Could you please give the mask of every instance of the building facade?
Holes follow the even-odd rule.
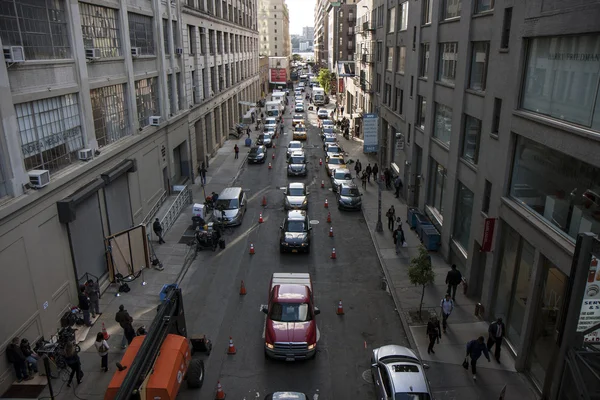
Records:
[[[261,56],[259,59],[259,93],[261,98],[265,97],[269,90],[269,58],[265,56]]]
[[[327,40],[328,46],[327,62],[328,68],[332,71],[336,71],[338,61],[354,61],[355,43],[356,5],[354,0],[347,0],[339,6],[333,7],[331,2],[326,6],[328,29],[329,35]]]
[[[260,55],[270,57],[289,57],[291,54],[291,39],[289,31],[289,11],[284,0],[259,0],[259,12],[258,10]]]
[[[174,185],[190,182],[199,163],[215,153],[248,108],[239,101],[255,101],[259,96],[257,12],[256,0],[189,0],[185,2],[117,1],[41,2],[42,7],[23,0],[9,0],[1,11],[0,37],[4,51],[4,61],[0,67],[0,172],[0,261],[4,304],[19,298],[13,306],[2,307],[1,353],[14,335],[34,340],[55,333],[64,311],[77,304],[78,287],[86,278],[98,279],[103,288],[107,283],[107,253],[103,238],[145,222]],[[0,356],[1,391],[13,381],[5,356]]]
[[[304,39],[304,40],[312,42],[314,39],[314,27],[310,26],[308,26],[302,28],[302,36]]]
[[[374,110],[379,116],[379,164],[390,167],[403,178],[406,203],[425,212],[441,234],[441,252],[447,260],[458,265],[469,284],[469,295],[485,306],[487,320],[504,317],[508,347],[515,356],[515,368],[526,373],[542,392],[548,393],[556,384],[557,333],[561,327],[577,233],[586,232],[600,233],[600,92],[599,88],[600,4],[593,0],[571,3],[537,0],[522,3],[508,0],[373,1],[369,11],[376,30],[373,34],[375,62],[370,70],[368,61],[360,62],[359,77],[372,71]],[[490,252],[482,251],[485,225],[495,220]],[[358,49],[362,56],[371,52]]]
[[[329,19],[327,9],[329,2],[326,0],[316,0],[314,11],[314,42],[313,44],[315,56],[315,63],[318,65],[326,65],[328,58],[328,49]]]

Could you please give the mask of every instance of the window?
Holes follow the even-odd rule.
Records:
[[[26,60],[64,59],[71,57],[71,48],[69,42],[69,34],[67,25],[68,19],[66,12],[66,1],[37,1],[15,0],[3,0],[0,4],[0,37],[3,46],[23,46]]]
[[[419,77],[423,78],[427,78],[429,62],[430,48],[430,44],[428,43],[422,43],[420,46],[420,52],[419,73]]]
[[[149,117],[152,116],[159,115],[158,88],[157,77],[138,80],[135,83],[136,101],[138,120],[140,129],[149,125]]]
[[[412,43],[412,50],[415,51],[416,49],[416,26],[413,26]]]
[[[414,97],[413,96],[414,80],[414,76],[411,75],[410,86],[410,98]]]
[[[45,169],[55,172],[77,160],[77,151],[83,148],[84,143],[81,125],[78,98],[76,94],[69,94],[64,96],[49,98],[26,103],[16,104],[15,109],[19,131],[23,156],[26,170]]]
[[[197,50],[196,27],[192,25],[188,25],[188,29],[189,47],[189,52],[190,56],[195,54]]]
[[[396,14],[396,8],[394,7],[390,9],[388,9],[387,16],[388,33],[393,33],[395,32]]]
[[[181,47],[180,45],[178,31],[179,33],[178,25],[177,21],[173,20],[172,23],[171,27],[172,29],[172,34],[174,46],[176,48]]]
[[[461,0],[443,0],[442,19],[444,20],[453,18],[460,17],[461,9]]]
[[[401,115],[403,114],[403,90],[399,88],[396,88],[396,94],[395,99],[394,110]]]
[[[181,101],[183,94],[182,81],[181,77],[181,73],[176,73],[177,94],[177,102],[176,100],[177,107],[177,111],[182,110],[182,106]]]
[[[499,129],[501,113],[502,103],[502,99],[496,98],[494,100],[494,106],[492,122],[491,133],[496,134],[496,136],[499,132]]]
[[[454,84],[456,73],[458,58],[458,42],[448,42],[446,43],[440,43],[440,52],[439,65],[438,80],[444,83],[450,84]]]
[[[173,97],[173,74],[169,74],[168,76],[167,74],[167,91],[168,109],[170,114],[174,114],[175,106],[174,108]]]
[[[206,54],[206,36],[205,29],[201,27],[200,28],[200,54],[202,55]]]
[[[401,46],[399,47],[398,48],[398,53],[397,58],[398,56],[397,67],[397,72],[403,74],[404,74],[405,70],[406,54],[406,48],[405,46]]]
[[[393,66],[394,52],[394,48],[392,47],[388,47],[387,50],[387,57],[386,70],[389,71],[393,71]]]
[[[170,45],[168,32],[169,30],[169,26],[168,21],[167,19],[163,19],[163,33],[164,47],[165,55],[169,56],[171,52]]]
[[[491,201],[491,199],[492,183],[487,180],[486,179],[482,203],[482,212],[487,215],[488,214]]]
[[[464,133],[462,151],[462,158],[472,164],[477,165],[481,130],[481,120],[465,114]]]
[[[125,96],[126,91],[125,86],[121,84],[94,89],[90,91],[90,95],[92,107],[92,113],[94,121],[95,135],[99,148],[115,142],[131,134],[128,119],[128,113],[127,104]]]
[[[418,127],[423,130],[425,128],[426,106],[426,101],[425,97],[421,96],[418,96],[417,101],[417,114],[415,123],[415,127]]]
[[[505,8],[504,14],[502,30],[501,43],[500,47],[503,49],[508,49],[509,47],[510,34],[512,18],[512,7]]]
[[[131,47],[139,47],[142,55],[154,55],[155,53],[152,21],[152,17],[142,15],[133,13],[128,13],[130,39]]]
[[[435,116],[433,137],[438,139],[444,143],[448,145],[450,144],[452,125],[452,108],[438,103],[435,103]]]
[[[521,107],[527,110],[584,126],[600,132],[600,97],[598,87],[598,71],[600,71],[600,58],[596,55],[600,46],[600,34],[587,35],[536,38],[529,41],[522,102]]]
[[[209,53],[210,55],[214,55],[215,53],[215,31],[213,30],[209,30]]]
[[[382,62],[382,42],[377,42],[376,54],[377,58],[377,62]]]
[[[380,93],[381,91],[381,74],[377,73],[376,78],[376,89],[377,93]]]
[[[443,203],[445,192],[446,180],[447,172],[445,167],[439,164],[432,158],[430,158],[430,166],[429,175],[430,173],[429,186],[428,205],[435,209],[441,218],[443,218],[444,209],[443,207]]]
[[[399,28],[400,31],[404,31],[407,30],[408,14],[408,9],[409,3],[410,2],[406,1],[400,5],[400,9]]]
[[[199,89],[198,75],[196,71],[192,70],[191,73],[192,89],[191,87],[192,100],[193,104],[197,104],[200,102]]]
[[[487,70],[488,64],[487,62],[489,50],[489,42],[472,42],[471,67],[470,73],[469,88],[478,91],[485,91],[486,85]]]
[[[476,0],[475,5],[475,13],[481,13],[487,11],[489,11],[494,9],[494,0]]]
[[[546,222],[557,230],[575,240],[578,233],[587,232],[600,233],[600,221],[598,217],[600,213],[600,168],[545,146],[519,136],[516,145],[513,167],[510,195],[525,206],[533,213],[543,218]]]
[[[100,50],[100,55],[104,58],[121,56],[122,52],[121,39],[119,30],[118,11],[114,9],[97,6],[86,3],[79,3],[83,41],[85,48],[95,48]]]
[[[389,106],[391,106],[391,85],[387,84],[385,84],[385,91],[384,96],[385,94],[385,99],[384,103],[388,105]]]
[[[217,52],[218,54],[222,54],[223,52],[223,33],[219,31],[218,30],[216,35],[217,43]]]
[[[433,4],[434,0],[423,0],[422,4],[423,8],[422,13],[422,25],[431,24],[432,20],[432,18]]]
[[[474,193],[459,181],[457,188],[457,197],[455,215],[453,233],[453,239],[467,252],[469,245],[472,211],[473,211]]]

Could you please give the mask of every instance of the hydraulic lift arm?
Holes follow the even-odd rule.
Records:
[[[187,337],[185,318],[181,289],[172,287],[168,290],[165,301],[159,305],[156,316],[152,323],[144,340],[132,364],[128,367],[128,371],[115,398],[117,400],[129,400],[133,398],[139,398],[138,391],[143,382],[150,372],[159,354],[160,349],[164,341],[168,334],[176,334],[182,336]]]

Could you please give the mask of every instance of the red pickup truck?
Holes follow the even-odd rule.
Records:
[[[267,315],[266,319],[264,336],[265,340],[265,355],[272,358],[289,361],[308,359],[315,357],[318,338],[318,331],[315,318],[321,311],[314,306],[314,302],[311,277],[308,273],[273,273],[269,287],[269,300],[267,306],[263,305],[261,309]]]

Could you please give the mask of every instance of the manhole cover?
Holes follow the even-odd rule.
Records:
[[[310,220],[310,224],[312,225],[316,225],[319,224],[319,220]]]
[[[363,380],[367,382],[368,383],[373,383],[373,380],[372,375],[370,370],[365,370],[361,375]]]

